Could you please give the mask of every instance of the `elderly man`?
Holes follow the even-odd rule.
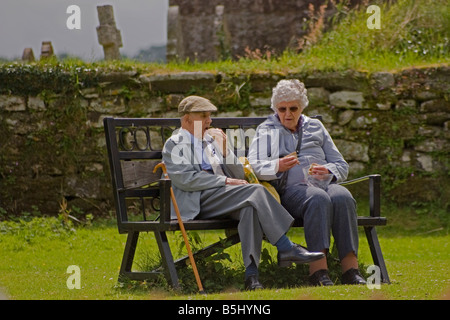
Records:
[[[245,277],[245,289],[251,290],[264,288],[258,281],[258,267],[262,245],[263,235],[278,249],[278,263],[283,265],[295,263],[307,263],[318,260],[324,257],[324,253],[313,253],[291,242],[286,234],[294,220],[290,215],[263,186],[255,184],[249,184],[244,179],[243,167],[231,150],[227,150],[227,142],[226,135],[222,130],[210,128],[211,122],[211,113],[218,110],[208,99],[196,96],[188,96],[179,103],[179,111],[182,115],[181,120],[181,128],[166,141],[163,151],[163,159],[168,171],[183,220],[221,218],[231,218],[239,220],[238,231],[242,246],[243,261],[246,268]],[[175,219],[175,215],[172,209],[172,214]]]

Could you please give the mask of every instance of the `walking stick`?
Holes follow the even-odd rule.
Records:
[[[173,190],[171,185],[170,189],[171,197],[177,217],[178,222],[184,239],[185,245],[187,249],[189,259],[192,266],[195,277],[199,290],[200,294],[205,294],[199,275],[193,254],[191,250],[190,245],[188,241],[187,234],[181,216],[175,197]],[[161,168],[165,179],[169,179],[165,164],[162,162],[155,166],[153,172],[156,172],[158,168]]]

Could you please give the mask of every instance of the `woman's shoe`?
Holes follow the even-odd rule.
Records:
[[[324,269],[322,269],[313,273],[313,274],[309,276],[309,281],[311,285],[316,286],[332,286],[334,285],[330,278],[329,279],[328,270]]]

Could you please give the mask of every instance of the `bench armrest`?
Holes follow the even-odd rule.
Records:
[[[338,183],[343,186],[351,185],[357,183],[364,181],[369,180],[369,194],[370,216],[373,217],[380,217],[380,212],[381,190],[381,175],[377,174],[370,175],[351,180]]]

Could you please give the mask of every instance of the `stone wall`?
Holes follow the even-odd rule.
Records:
[[[232,75],[218,73],[196,72],[156,75],[128,71],[104,72],[98,69],[90,81],[79,82],[88,71],[80,71],[75,85],[54,78],[59,73],[50,71],[34,77],[25,77],[23,72],[0,72],[0,218],[6,214],[19,214],[23,212],[57,214],[64,198],[71,207],[78,208],[85,212],[107,212],[113,209],[112,197],[102,120],[105,116],[126,117],[178,117],[177,104],[187,94],[197,94],[210,98],[219,108],[220,112],[215,116],[263,116],[271,114],[270,105],[271,88],[282,78],[298,78],[306,83],[311,104],[304,112],[309,115],[320,114],[339,148],[351,166],[351,177],[363,173],[382,173],[384,194],[398,201],[430,201],[440,198],[449,199],[450,104],[447,98],[450,91],[449,66],[404,70],[397,73],[378,72],[370,74],[356,71],[336,72],[318,72],[306,74],[277,74],[263,73]]]

